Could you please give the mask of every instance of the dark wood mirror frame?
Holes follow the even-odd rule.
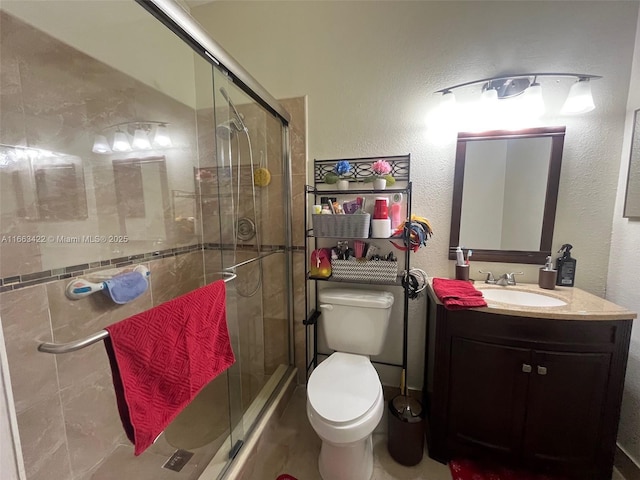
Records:
[[[459,132],[458,137],[455,165],[449,255],[449,259],[456,260],[455,250],[459,244],[466,151],[467,143],[471,141],[502,139],[510,139],[540,137],[550,137],[552,141],[550,156],[544,212],[541,234],[539,251],[494,250],[484,249],[475,249],[472,244],[467,247],[473,249],[472,260],[495,262],[533,264],[544,264],[547,256],[551,255],[552,244],[564,141],[565,127],[544,127],[513,131],[495,131],[476,133]]]

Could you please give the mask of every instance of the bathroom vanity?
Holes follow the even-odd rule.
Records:
[[[428,294],[424,394],[428,425],[427,436],[430,457],[442,462],[455,458],[492,458],[504,464],[563,474],[570,478],[603,480],[611,478],[617,430],[632,323],[635,313],[576,288],[560,287],[552,291],[540,289],[536,284],[492,288],[512,289],[551,297],[564,301],[566,305],[550,307],[533,307],[488,301],[489,307],[455,311],[446,310],[430,287]]]

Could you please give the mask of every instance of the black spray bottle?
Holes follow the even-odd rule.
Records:
[[[574,287],[576,265],[577,261],[575,258],[572,258],[570,252],[573,247],[571,244],[564,244],[559,251],[562,255],[557,260],[556,271],[557,269],[557,276],[556,285]]]

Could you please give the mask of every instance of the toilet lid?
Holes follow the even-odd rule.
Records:
[[[367,357],[346,353],[336,352],[314,369],[308,381],[307,390],[308,399],[315,412],[328,421],[336,423],[350,422],[360,417],[369,411],[378,397],[380,390],[380,382],[377,372]]]

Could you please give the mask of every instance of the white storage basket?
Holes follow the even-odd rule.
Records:
[[[369,234],[370,217],[369,213],[357,214],[332,215],[322,214],[312,214],[314,237],[320,237],[353,238],[368,238]]]

